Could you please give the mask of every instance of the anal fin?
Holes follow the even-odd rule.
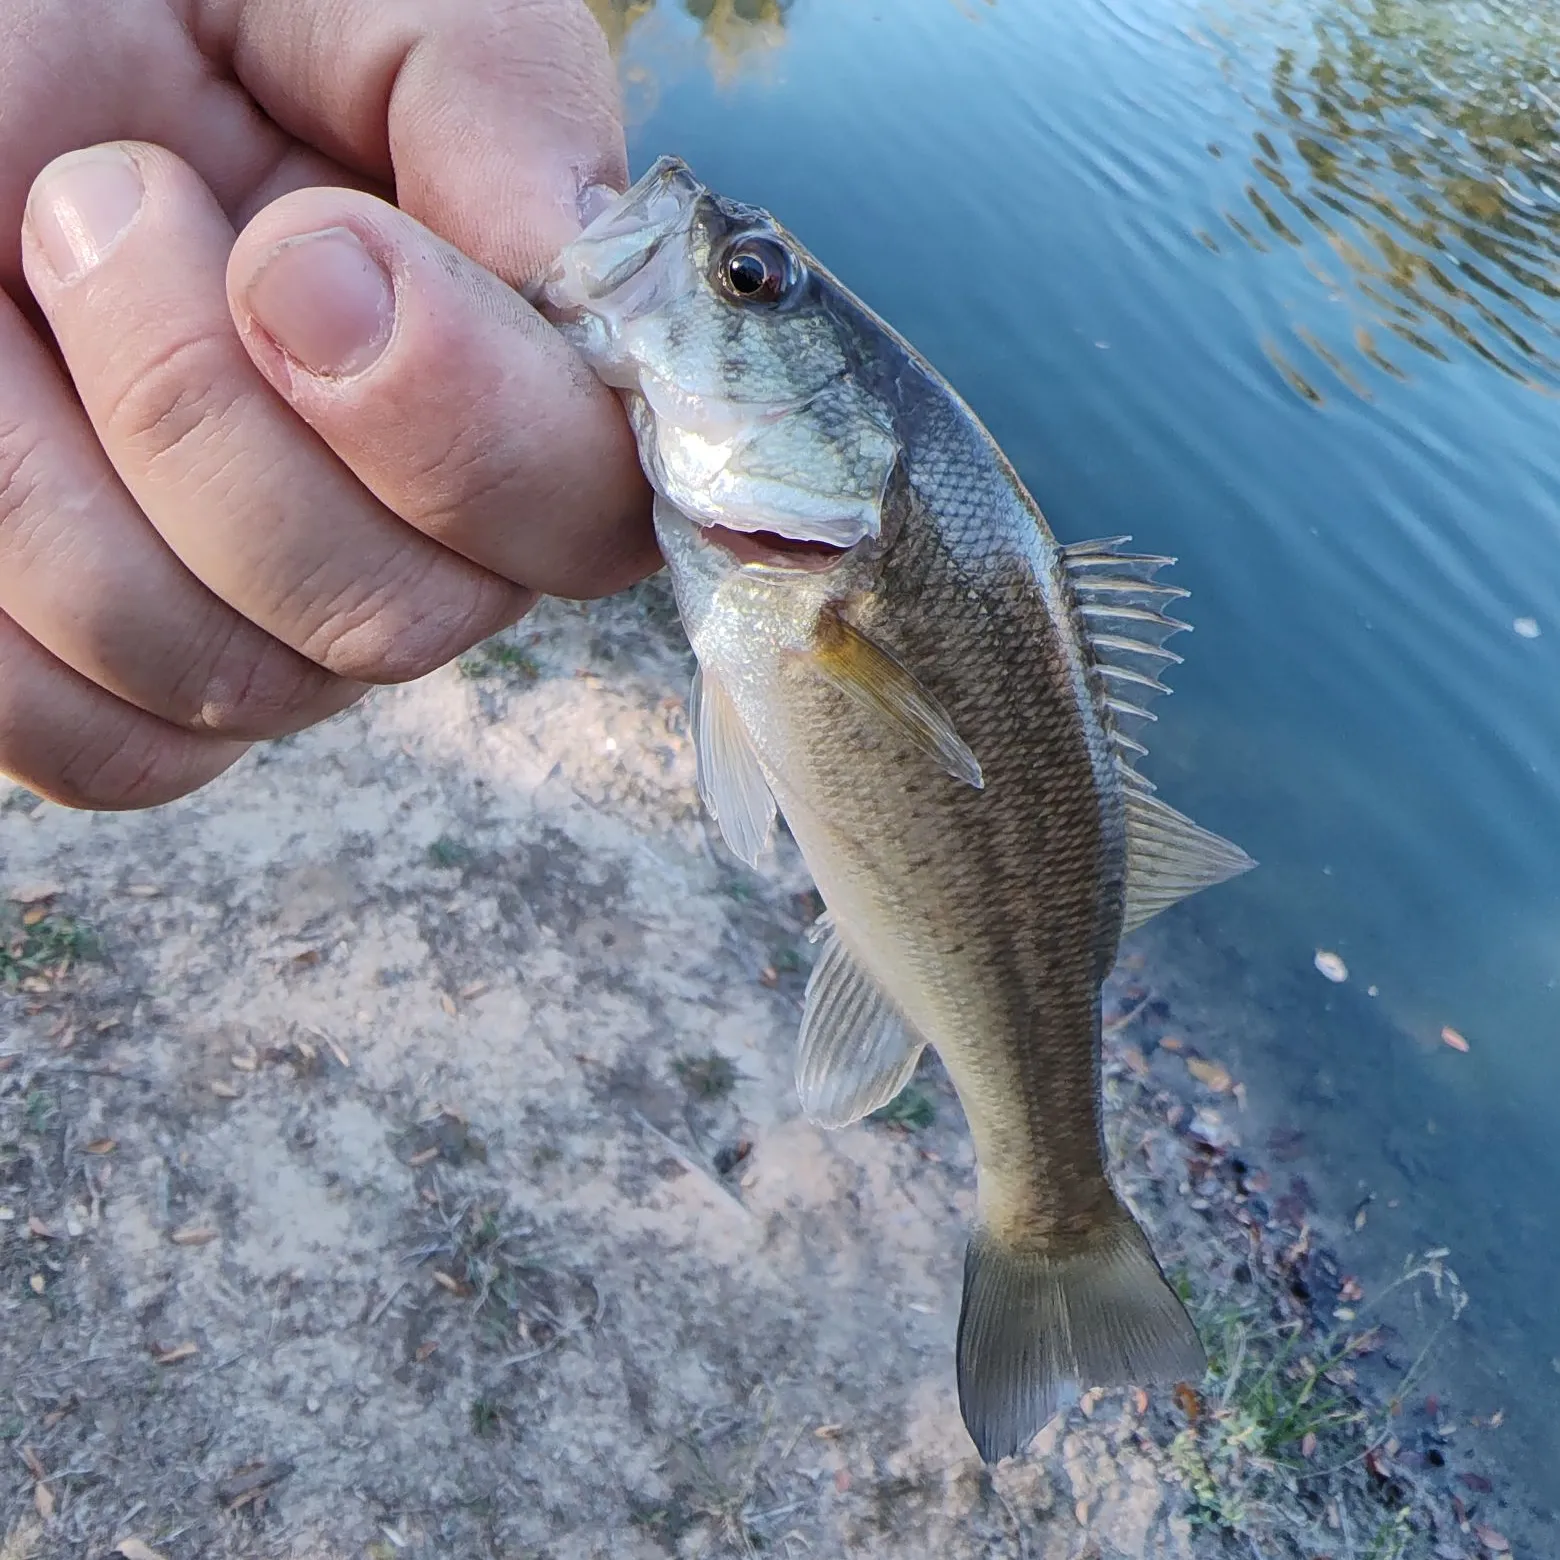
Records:
[[[847,951],[831,923],[821,954],[807,983],[796,1070],[797,1088],[805,1114],[818,1125],[833,1128],[856,1122],[893,1099],[909,1081],[924,1046]]]
[[[723,687],[700,666],[695,672],[690,697],[690,723],[694,733],[698,789],[703,802],[733,853],[750,866],[756,865],[769,836],[776,814],[775,800],[738,715]]]

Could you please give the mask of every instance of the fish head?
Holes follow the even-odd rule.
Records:
[[[736,569],[802,585],[801,576],[861,572],[884,545],[884,496],[900,453],[889,410],[855,374],[850,335],[838,322],[844,291],[767,211],[718,196],[700,183],[680,160],[665,156],[566,247],[540,290],[540,306],[604,380],[623,393],[647,475],[658,493],[657,528],[675,577],[698,573],[711,581]]]

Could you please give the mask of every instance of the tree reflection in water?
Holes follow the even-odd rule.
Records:
[[[709,68],[717,80],[731,80],[750,57],[776,47],[785,41],[785,20],[794,0],[677,0],[682,11],[699,22],[701,32],[709,46]],[[585,0],[602,27],[615,54],[619,54],[634,24],[656,9],[656,0]]]
[[[1267,101],[1248,99],[1267,124],[1255,132],[1247,197],[1258,221],[1227,214],[1231,226],[1258,249],[1279,242],[1305,247],[1306,228],[1322,238],[1343,267],[1357,307],[1354,347],[1378,367],[1401,378],[1406,358],[1377,332],[1441,360],[1449,359],[1459,345],[1516,380],[1554,390],[1560,382],[1560,8],[1518,1],[1468,5],[1455,0],[1331,0],[1304,20],[1295,40],[1272,49]],[[1249,73],[1252,16],[1226,37],[1232,78]],[[1304,331],[1308,344],[1351,385],[1355,381],[1337,352]],[[1316,394],[1289,364],[1280,363],[1296,390]],[[1343,285],[1331,266],[1322,268],[1332,286]]]

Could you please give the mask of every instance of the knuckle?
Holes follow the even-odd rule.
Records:
[[[499,627],[517,610],[520,592],[493,576],[484,576],[469,565],[457,566],[436,557],[419,557],[409,548],[395,554],[371,581],[355,581],[324,604],[319,622],[300,647],[305,655],[344,678],[366,683],[400,683],[424,676]]]
[[[43,480],[39,461],[40,447],[33,430],[27,423],[11,419],[0,421],[0,534],[6,533],[13,523],[37,510],[36,499]]]
[[[221,626],[207,635],[205,644],[190,656],[187,674],[171,694],[171,705],[178,720],[189,729],[212,735],[251,740],[282,735],[298,729],[351,701],[355,694],[332,673],[265,635],[246,621]]]
[[[231,344],[211,334],[181,338],[169,344],[137,369],[104,409],[103,426],[115,441],[125,445],[140,464],[148,468],[185,453],[226,422],[237,392],[234,382]]]
[[[80,809],[115,811],[154,806],[177,798],[196,788],[220,765],[197,765],[186,736],[159,731],[154,719],[135,719],[106,742],[100,730],[82,732],[74,743],[60,752],[49,774],[41,777],[41,788],[65,805]]]

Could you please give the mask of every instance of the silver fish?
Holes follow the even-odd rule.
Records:
[[[1205,1358],[1194,1327],[1107,1176],[1100,1117],[1101,988],[1124,932],[1188,894],[1248,869],[1249,857],[1164,804],[1134,766],[1160,671],[1180,659],[1163,642],[1183,625],[1162,610],[1183,592],[1155,578],[1168,559],[1124,552],[1125,537],[1061,546],[985,428],[937,372],[764,211],[712,194],[676,158],[663,158],[565,250],[543,288],[543,306],[606,382],[620,388],[656,498],[656,528],[698,664],[691,704],[701,795],[736,855],[755,863],[780,808],[828,907],[802,1022],[796,1080],[807,1115],[830,1127],[860,1119],[902,1089],[927,1044],[942,1056],[969,1119],[979,1166],[979,1222],[968,1248],[956,1353],[960,1405],[975,1446],[987,1462],[1015,1453],[1083,1388],[1199,1379]]]

